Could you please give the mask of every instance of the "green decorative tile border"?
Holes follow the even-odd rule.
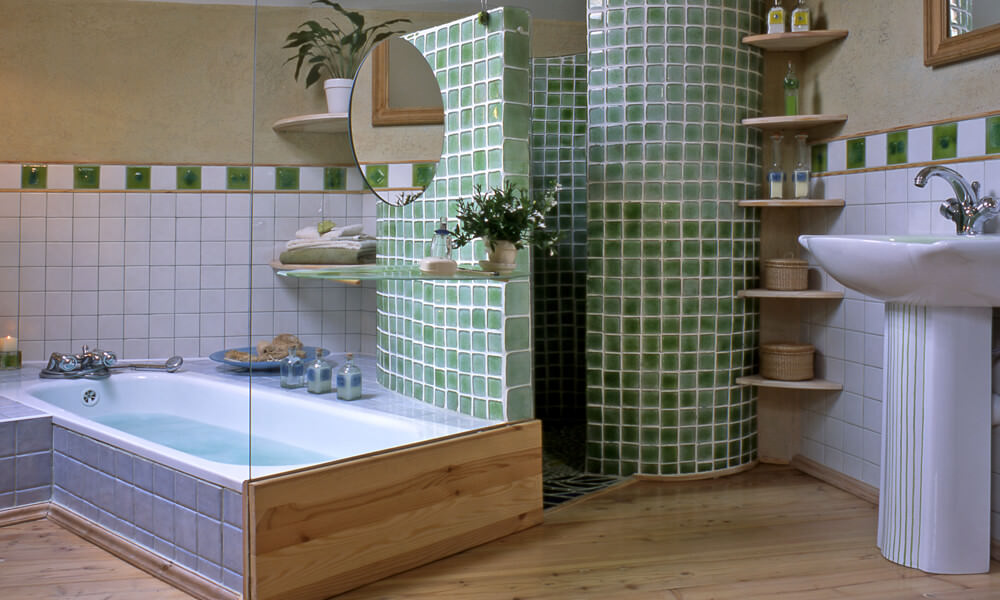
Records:
[[[248,167],[231,166],[226,168],[226,186],[227,190],[247,190],[251,189],[251,169]]]
[[[908,132],[904,130],[889,133],[886,137],[887,141],[886,148],[886,163],[889,165],[896,165],[908,162],[908,154],[907,150],[908,136]]]
[[[1000,116],[993,116],[986,119],[985,125],[986,129],[986,154],[993,154],[1000,153]]]
[[[47,166],[43,165],[23,165],[21,169],[21,187],[28,189],[45,189],[47,186]]]
[[[737,206],[739,200],[758,196],[762,157],[760,132],[733,124],[760,109],[761,55],[738,41],[762,29],[764,2],[699,3],[676,0],[594,0],[589,3],[588,37],[590,94],[588,111],[586,337],[587,377],[587,471],[609,474],[684,475],[717,471],[751,464],[757,454],[755,390],[733,384],[736,377],[754,372],[759,325],[755,303],[737,297],[738,290],[756,286],[760,227],[757,211]]]
[[[201,166],[179,166],[176,170],[176,189],[181,190],[201,190]]]
[[[295,190],[299,190],[299,181],[300,173],[298,167],[277,167],[275,171],[275,188],[278,190],[290,191]]]
[[[470,196],[476,183],[491,187],[508,180],[522,186],[528,186],[529,72],[530,17],[525,9],[492,9],[488,25],[481,25],[474,16],[406,36],[426,57],[441,85],[445,111],[445,138],[443,153],[429,187],[418,200],[401,208],[378,205],[378,260],[383,263],[410,262],[428,255],[431,233],[441,219],[454,228],[457,199]],[[534,415],[531,379],[531,324],[530,285],[525,281],[503,283],[380,282],[378,286],[378,380],[383,386],[408,396],[468,414],[518,419]],[[479,241],[455,251],[459,263],[472,264],[486,256]],[[491,308],[476,312],[488,303]]]
[[[847,142],[847,169],[860,169],[865,168],[866,162],[866,140],[862,137],[849,139]]]
[[[426,188],[431,182],[435,175],[437,167],[437,163],[415,163],[412,167],[412,179],[411,177],[412,186],[421,189]]]
[[[100,186],[100,166],[94,165],[75,165],[73,171],[74,189],[98,189]]]
[[[369,164],[364,166],[365,179],[372,188],[384,188],[389,186],[389,167],[385,164]]]
[[[932,131],[932,159],[937,160],[956,158],[958,149],[958,123],[948,123],[933,126]]]
[[[126,173],[125,186],[127,190],[151,190],[151,166],[130,166],[125,169]]]
[[[329,167],[324,169],[324,190],[346,190],[347,182],[346,168],[340,167]]]
[[[821,173],[827,171],[828,167],[828,147],[826,143],[821,143],[819,144],[815,144],[810,148],[811,152],[811,169],[812,173]]]

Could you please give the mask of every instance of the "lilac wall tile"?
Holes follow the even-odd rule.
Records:
[[[15,453],[16,441],[16,426],[15,422],[10,421],[6,422],[0,422],[0,457],[13,456]]]
[[[15,486],[19,490],[34,488],[51,484],[52,468],[52,454],[48,452],[39,452],[37,453],[17,456],[15,460]]]
[[[52,426],[50,417],[45,418],[20,420],[16,422],[16,453],[21,454],[50,450],[52,446]]]
[[[222,488],[200,481],[199,480],[197,488],[197,508],[198,512],[216,520],[222,520]]]
[[[150,461],[140,458],[133,459],[133,483],[138,487],[151,492],[153,491],[153,465]]]
[[[174,472],[174,483],[173,500],[178,503],[194,511],[197,507],[197,488],[199,484],[197,480],[183,473]]]
[[[0,458],[0,494],[13,492],[15,488],[15,460],[12,456],[8,458]]]
[[[193,511],[180,505],[175,505],[174,518],[174,543],[179,547],[193,553],[197,553],[197,514]]]
[[[198,555],[215,563],[220,563],[222,555],[222,526],[220,522],[208,518],[202,515],[198,515],[197,520],[197,553]]]
[[[170,502],[158,496],[153,496],[153,527],[152,532],[159,537],[169,539],[173,537],[174,522],[173,503]]]

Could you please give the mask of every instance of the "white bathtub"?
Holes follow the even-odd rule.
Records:
[[[243,379],[227,381],[197,373],[184,371],[177,373],[119,373],[106,380],[40,380],[22,385],[16,399],[53,415],[56,424],[231,489],[240,490],[243,480],[440,437],[468,429],[464,427],[391,414],[336,400],[335,395],[311,396],[301,390],[287,391]],[[85,405],[84,396],[96,396],[96,404]],[[221,438],[229,441],[221,446],[217,443]]]

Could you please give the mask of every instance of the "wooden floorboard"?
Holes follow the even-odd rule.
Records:
[[[901,600],[908,599],[969,600],[1000,599],[1000,565],[993,563],[990,574],[958,576],[930,575],[887,562],[875,548],[876,510],[873,505],[787,466],[763,465],[750,472],[716,480],[678,482],[636,481],[545,513],[546,524],[343,594],[337,600],[662,600],[844,600]],[[0,527],[0,599],[35,600],[54,598],[188,600],[188,596],[114,558],[46,520]]]

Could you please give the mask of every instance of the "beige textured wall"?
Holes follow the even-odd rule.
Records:
[[[856,0],[823,0],[811,3],[827,29],[849,29],[848,39],[812,50],[802,55],[802,103],[807,112],[848,113],[849,119],[845,126],[823,133],[835,135],[845,135],[980,113],[1000,108],[996,98],[996,82],[1000,74],[1000,55],[993,55],[932,69],[923,65],[923,0],[882,0],[860,3]],[[766,69],[776,68],[772,61],[780,58],[769,56]],[[781,90],[767,89],[768,94],[777,94]]]
[[[0,161],[25,161],[127,163],[197,163],[319,164],[348,163],[353,160],[347,136],[273,133],[272,122],[284,117],[325,111],[322,87],[319,83],[308,89],[292,78],[293,66],[284,62],[291,52],[282,48],[285,36],[305,20],[326,14],[319,8],[261,7],[257,14],[258,36],[256,64],[254,54],[254,12],[251,6],[182,4],[105,0],[0,0],[0,129],[5,143],[0,144]],[[574,53],[585,48],[585,24],[538,21],[534,26],[541,52]],[[418,29],[450,20],[456,15],[374,12],[365,14],[376,21],[405,15],[413,20],[408,29]]]

